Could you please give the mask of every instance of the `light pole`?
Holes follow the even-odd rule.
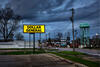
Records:
[[[70,19],[72,22],[72,27],[73,39],[73,43],[72,41],[73,47],[73,51],[75,51],[74,39],[74,8],[71,9],[72,13],[72,17],[71,15]]]

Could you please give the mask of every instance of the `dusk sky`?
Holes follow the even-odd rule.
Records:
[[[51,36],[53,36],[54,32],[61,32],[65,33],[66,32],[70,32],[71,34],[72,29],[72,25],[70,19],[69,19],[71,16],[72,15],[70,9],[73,8],[75,9],[74,24],[75,22],[75,29],[79,31],[78,32],[80,31],[79,25],[81,24],[79,23],[86,23],[90,24],[90,36],[92,36],[96,34],[96,33],[100,33],[100,0],[0,0],[0,9],[5,7],[5,5],[6,5],[12,8],[16,14],[21,15],[23,18],[22,22],[24,23],[22,24],[45,24],[46,28],[46,33],[51,33]],[[24,34],[26,39],[27,36],[28,38],[28,34]],[[43,36],[45,35],[43,34],[42,34]],[[21,29],[20,31],[22,31]]]

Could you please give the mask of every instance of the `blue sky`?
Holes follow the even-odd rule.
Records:
[[[82,23],[86,23],[90,24],[90,36],[92,36],[96,34],[96,33],[100,33],[100,0],[0,0],[0,7],[4,7],[5,5],[9,6],[13,9],[15,13],[21,15],[23,18],[23,23],[26,24],[45,24],[46,26],[46,33],[51,33],[51,36],[53,36],[53,33],[56,32],[61,32],[65,33],[66,32],[70,32],[70,34],[72,29],[71,22],[69,19],[70,15],[71,17],[71,13],[70,9],[73,8],[75,9],[75,14],[74,18],[75,22],[74,21],[75,25],[75,30],[76,28],[79,32],[80,30],[79,26],[81,22]],[[24,34],[26,39],[28,38],[28,34]],[[42,34],[42,37],[45,38],[44,35],[46,34]],[[38,33],[37,36],[35,37],[38,37]],[[20,31],[22,31],[21,29]]]

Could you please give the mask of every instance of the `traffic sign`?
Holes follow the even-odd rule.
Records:
[[[45,25],[23,25],[23,32],[26,33],[45,33]]]

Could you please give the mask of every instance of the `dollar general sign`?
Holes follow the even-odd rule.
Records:
[[[23,32],[26,33],[44,33],[45,31],[45,25],[23,25]]]

